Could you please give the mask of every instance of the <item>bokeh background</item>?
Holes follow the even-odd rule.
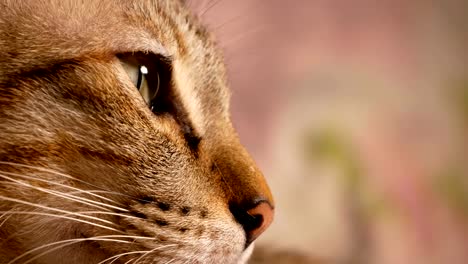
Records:
[[[437,264],[441,263],[461,264],[468,263],[468,111],[468,0],[292,0],[189,0],[188,4],[217,36],[226,56],[232,90],[232,117],[242,141],[257,161],[269,182],[276,199],[276,221],[259,241],[251,263],[322,263]]]

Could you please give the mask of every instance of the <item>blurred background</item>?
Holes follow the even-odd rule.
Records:
[[[274,223],[258,242],[252,263],[377,263],[381,264],[428,263],[468,263],[468,106],[468,1],[462,0],[352,0],[192,0],[187,3],[217,36],[226,56],[232,90],[232,116],[242,142],[255,158],[270,184],[276,199],[276,215]]]

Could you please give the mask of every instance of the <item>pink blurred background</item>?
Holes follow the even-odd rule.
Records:
[[[461,0],[379,0],[299,0],[291,1],[269,0],[191,0],[188,4],[215,33],[225,52],[232,90],[232,116],[242,141],[258,162],[270,184],[276,199],[276,221],[259,241],[251,263],[454,263],[468,263],[468,141],[466,135],[468,131],[468,2]]]

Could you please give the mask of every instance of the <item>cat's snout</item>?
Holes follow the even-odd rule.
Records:
[[[246,235],[246,248],[266,230],[272,222],[274,214],[274,210],[270,203],[266,200],[262,200],[250,206],[230,204],[230,209],[235,218],[243,227],[245,231]]]
[[[215,172],[218,172],[221,185],[224,190],[224,197],[231,213],[244,230],[246,239],[245,244],[245,249],[266,230],[272,222],[274,217],[274,210],[275,206],[273,196],[263,175],[245,149],[236,140],[229,145],[225,145],[218,148],[214,155],[216,168]]]

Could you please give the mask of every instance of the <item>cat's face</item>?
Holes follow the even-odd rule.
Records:
[[[235,263],[243,261],[253,240],[270,224],[273,216],[273,199],[263,177],[239,141],[230,121],[228,110],[229,95],[222,58],[211,37],[188,13],[179,1],[0,1],[0,109],[0,263]]]

